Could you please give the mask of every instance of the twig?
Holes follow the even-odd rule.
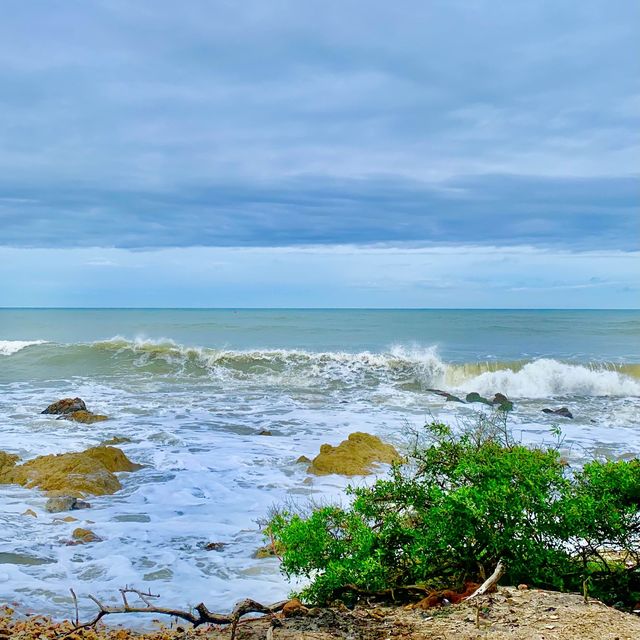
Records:
[[[78,602],[77,597],[73,589],[74,588],[70,588],[70,591],[73,597],[75,609],[75,625],[78,626],[79,624],[79,613]]]

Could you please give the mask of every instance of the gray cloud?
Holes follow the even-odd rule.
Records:
[[[421,2],[187,2],[25,2],[6,0],[0,30],[0,244],[20,246],[62,246],[279,245],[309,243],[434,242],[532,243],[580,248],[602,246],[629,249],[637,246],[638,170],[640,158],[640,5],[630,0],[573,3],[472,0]]]

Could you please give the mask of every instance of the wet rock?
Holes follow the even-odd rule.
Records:
[[[474,403],[479,402],[488,405],[493,405],[492,401],[482,396],[476,392],[472,392],[466,395],[466,402],[470,403]]]
[[[45,505],[45,510],[51,513],[55,513],[73,510],[77,510],[89,508],[91,507],[90,503],[84,501],[72,496],[58,496],[48,499]]]
[[[366,433],[356,432],[349,435],[347,440],[341,442],[337,447],[327,444],[322,444],[320,453],[312,461],[308,469],[309,472],[318,475],[337,474],[350,476],[355,475],[366,475],[372,472],[372,468],[375,463],[384,463],[389,464],[400,461],[401,457],[393,446],[385,443],[377,437]]]
[[[222,551],[227,545],[226,543],[220,542],[209,542],[205,544],[203,548],[207,551]]]
[[[94,532],[89,529],[79,527],[75,529],[72,533],[72,538],[76,541],[83,544],[100,541],[101,540]]]
[[[561,407],[563,408],[553,409],[545,408],[541,410],[547,414],[552,414],[571,419],[573,419],[573,415],[570,410],[566,407]]]
[[[308,464],[312,462],[311,459],[306,456],[302,455],[296,460],[296,462],[297,464],[304,463]]]
[[[258,434],[258,435],[263,436],[271,436],[274,434],[269,430],[261,430]]]
[[[498,405],[498,409],[504,411],[511,411],[513,408],[513,402],[508,399],[504,394],[500,393],[496,393],[492,401],[492,405]]]
[[[445,397],[447,402],[456,402],[465,403],[462,399],[448,392],[437,389],[426,389],[430,392],[440,396]]]
[[[114,473],[124,471],[131,472],[141,467],[130,461],[121,450],[113,447],[94,447],[82,452],[41,456],[20,465],[14,465],[0,476],[0,482],[19,484],[28,488],[39,488],[45,491],[65,496],[80,497],[88,494],[101,495],[114,493],[122,487]]]
[[[38,517],[36,513],[31,509],[28,509],[21,514],[21,515],[25,516],[29,516],[37,518]]]
[[[125,437],[115,436],[111,438],[103,441],[102,441],[99,446],[113,446],[132,442],[131,438]]]
[[[41,412],[43,414],[66,414],[78,411],[87,411],[86,403],[80,398],[65,398],[50,404],[46,409]]]
[[[69,420],[84,424],[92,424],[94,423],[108,420],[107,416],[96,414],[86,410],[80,410],[60,415],[56,420]]]
[[[19,456],[0,451],[0,483],[8,482],[10,481],[3,478],[9,478],[12,474],[17,463],[19,459]]]
[[[261,559],[277,557],[282,554],[282,550],[276,545],[275,549],[273,544],[268,544],[258,548],[254,553],[252,557],[256,559]]]

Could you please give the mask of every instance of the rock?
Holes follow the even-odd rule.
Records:
[[[132,442],[131,438],[125,437],[115,436],[111,438],[103,441],[102,441],[99,446],[111,446],[128,443]]]
[[[311,459],[306,456],[302,455],[296,460],[296,463],[304,463],[308,464],[312,462]]]
[[[103,421],[108,420],[107,416],[96,414],[86,410],[79,410],[62,414],[56,420],[70,420],[85,424],[91,424]]]
[[[89,529],[79,527],[75,529],[72,533],[72,538],[77,541],[84,544],[87,543],[100,541],[101,540],[94,532]]]
[[[37,518],[38,517],[36,513],[31,509],[28,509],[21,514],[21,515],[25,516],[29,516]]]
[[[355,475],[366,475],[372,472],[372,466],[376,463],[384,463],[388,464],[401,461],[401,457],[393,446],[383,442],[377,437],[363,432],[356,432],[349,435],[347,440],[343,441],[336,447],[326,444],[322,444],[320,453],[312,461],[308,469],[309,472],[318,475],[337,474],[350,476]]]
[[[227,545],[226,543],[218,542],[209,542],[204,545],[204,549],[208,551],[220,551],[224,549]]]
[[[511,411],[513,408],[513,402],[508,399],[504,394],[500,393],[495,393],[492,403],[494,405],[498,405],[498,409],[504,411]]]
[[[80,398],[65,398],[49,405],[46,409],[42,411],[42,414],[65,414],[77,411],[87,411],[86,403]]]
[[[431,392],[440,396],[445,397],[447,402],[451,401],[452,402],[457,402],[464,403],[464,401],[458,397],[448,392],[436,389],[427,389],[427,391]]]
[[[527,584],[522,583],[518,585],[517,589],[520,591],[525,591],[529,588]]]
[[[261,430],[258,434],[258,435],[263,436],[271,436],[273,435],[271,431],[269,430]]]
[[[267,558],[278,557],[278,555],[272,544],[268,544],[258,548],[254,553],[252,557],[256,559],[262,559]]]
[[[9,478],[12,474],[17,463],[20,457],[14,454],[9,454],[3,451],[0,451],[0,483],[10,482],[10,480],[5,480],[5,478]]]
[[[466,402],[470,403],[474,403],[479,402],[488,405],[493,405],[492,401],[484,397],[480,396],[480,394],[476,392],[472,392],[466,395]]]
[[[307,609],[298,598],[293,598],[287,602],[284,606],[282,610],[283,616],[286,618],[303,615],[307,613]]]
[[[19,484],[28,488],[39,488],[45,491],[66,496],[81,497],[87,494],[102,495],[114,493],[122,487],[114,473],[124,471],[130,472],[142,467],[130,461],[121,450],[113,447],[94,447],[82,452],[41,456],[20,465],[14,465],[0,475],[0,482]]]
[[[563,407],[558,409],[553,409],[545,408],[541,410],[547,414],[552,414],[567,418],[573,419],[573,415],[567,407]]]
[[[58,496],[48,499],[45,505],[45,510],[51,513],[55,513],[73,510],[77,510],[89,508],[91,507],[90,503],[84,501],[72,496]]]

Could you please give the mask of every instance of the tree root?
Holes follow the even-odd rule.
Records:
[[[155,606],[151,600],[159,597],[159,595],[141,591],[133,588],[126,587],[119,590],[122,598],[123,604],[119,606],[108,606],[92,595],[87,596],[98,606],[98,611],[94,618],[80,625],[76,616],[76,625],[62,637],[64,638],[80,630],[94,627],[105,616],[115,614],[133,613],[160,614],[182,619],[192,624],[194,628],[204,624],[231,625],[231,640],[235,638],[236,629],[241,617],[251,613],[274,614],[280,612],[288,602],[287,600],[278,602],[268,605],[264,605],[251,599],[244,599],[238,602],[230,614],[222,614],[211,612],[203,602],[199,604],[191,610],[182,610]],[[142,605],[130,604],[126,594],[133,594],[142,601]]]

